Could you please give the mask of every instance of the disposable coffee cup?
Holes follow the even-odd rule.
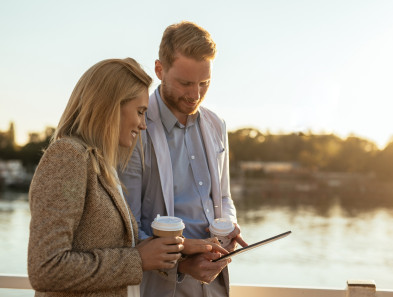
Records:
[[[183,230],[185,226],[181,218],[170,216],[161,216],[158,214],[156,218],[154,220],[151,225],[153,233],[155,237],[167,237],[182,236]],[[174,264],[178,261],[170,261]]]
[[[183,230],[185,226],[181,218],[170,216],[163,216],[157,215],[157,216],[154,220],[151,225],[154,236],[159,237],[167,237],[182,236]]]
[[[209,228],[211,235],[217,238],[223,248],[227,247],[230,243],[232,239],[227,238],[228,235],[235,229],[235,225],[229,219],[223,218],[218,218],[213,221]]]

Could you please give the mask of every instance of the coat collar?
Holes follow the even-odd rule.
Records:
[[[136,226],[136,222],[133,216],[129,210],[126,204],[118,190],[112,186],[108,184],[104,177],[102,175],[98,175],[98,178],[100,182],[103,187],[107,192],[114,202],[114,203],[119,211],[124,222],[126,228],[129,242],[128,242],[131,247],[132,243],[132,237],[134,233],[135,243],[137,242],[138,232],[137,230],[131,230],[132,227],[133,226]],[[131,222],[132,226],[130,225],[130,220],[131,218]]]
[[[137,224],[134,217],[125,204],[121,195],[116,188],[108,184],[106,180],[101,174],[97,174],[99,181],[103,187],[107,192],[114,202],[122,217],[125,224],[128,236],[130,247],[132,244],[132,234],[134,233],[135,241],[137,243],[138,231],[133,232],[132,227],[133,226],[137,226]],[[76,137],[72,137],[72,139],[80,144],[85,148],[91,159],[98,160],[96,154],[96,150],[88,147],[88,145],[80,138]],[[132,226],[130,225],[130,217],[132,221]]]

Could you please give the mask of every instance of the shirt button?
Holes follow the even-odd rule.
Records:
[[[201,186],[204,184],[202,183],[204,182],[200,181],[199,184]]]
[[[209,213],[209,209],[206,209],[206,212]]]
[[[195,157],[194,154],[193,156],[192,154],[191,159],[193,159],[194,161]]]

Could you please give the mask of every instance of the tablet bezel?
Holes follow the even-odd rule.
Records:
[[[228,254],[224,255],[217,259],[211,261],[214,262],[219,261],[247,251],[251,250],[255,248],[266,244],[285,237],[289,235],[293,231],[288,231],[283,233],[282,233],[264,240],[257,242],[242,248],[236,250],[231,252]]]

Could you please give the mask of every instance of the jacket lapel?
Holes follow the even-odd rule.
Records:
[[[200,108],[200,115],[201,119],[200,124],[201,133],[204,141],[205,147],[211,179],[211,183],[213,203],[214,207],[215,218],[221,218],[221,194],[220,181],[218,168],[217,151],[215,150],[219,149],[216,142],[214,138],[214,132],[215,130],[212,123],[207,117],[202,108]]]
[[[169,149],[167,142],[163,125],[161,120],[160,115],[158,104],[155,92],[150,96],[148,112],[147,113],[147,131],[150,136],[154,149],[157,160],[159,175],[164,198],[165,203],[166,207],[167,215],[174,216],[174,201],[173,180],[173,176],[171,160]]]
[[[134,227],[131,226],[138,226],[137,225],[136,221],[132,213],[127,208],[126,204],[125,204],[121,195],[116,188],[114,188],[108,184],[102,175],[98,174],[98,179],[103,187],[107,192],[115,203],[115,204],[121,215],[124,221],[128,235],[129,242],[131,247],[133,235],[134,234],[135,243],[137,242],[138,236],[138,230],[130,230]],[[81,139],[77,137],[73,137],[73,139],[82,145],[87,149],[87,145]],[[91,158],[97,159],[96,158],[94,150],[89,150],[89,154],[91,154]],[[130,217],[132,221],[132,225],[130,225]]]
[[[117,189],[109,185],[103,177],[104,176],[98,175],[99,180],[102,185],[104,188],[108,193],[113,200],[123,219],[124,223],[126,227],[128,238],[130,242],[130,246],[131,246],[132,240],[132,236],[134,233],[135,245],[137,242],[138,232],[134,230],[131,230],[130,221],[130,217],[132,221],[132,226],[136,226],[136,222],[131,212],[128,210],[126,205]]]

